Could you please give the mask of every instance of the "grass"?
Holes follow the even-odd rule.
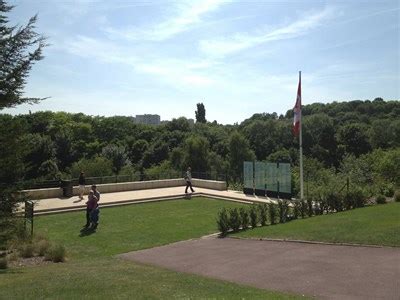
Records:
[[[271,226],[262,227],[235,234],[235,236],[257,238],[272,238],[291,239],[315,241],[352,243],[363,244],[391,246],[400,246],[400,203],[390,203],[385,205],[373,206],[332,214],[297,220],[288,223]]]
[[[101,209],[99,230],[92,235],[80,236],[80,230],[85,221],[85,213],[81,212],[44,216],[35,218],[35,231],[46,234],[51,241],[59,243],[66,247],[68,260],[66,263],[5,270],[0,272],[0,299],[32,299],[43,298],[72,299],[89,298],[104,299],[115,298],[160,299],[182,298],[189,299],[207,298],[220,299],[294,299],[301,298],[287,294],[271,292],[227,282],[172,271],[122,260],[115,257],[116,254],[171,243],[176,241],[199,237],[216,231],[216,217],[218,210],[224,207],[241,207],[243,204],[200,198],[194,198],[188,201],[180,200]]]

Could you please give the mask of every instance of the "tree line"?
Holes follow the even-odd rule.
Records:
[[[193,171],[226,174],[231,181],[241,181],[243,160],[260,160],[289,162],[294,166],[299,165],[298,140],[292,136],[292,109],[284,115],[264,113],[255,115],[239,124],[229,125],[222,125],[215,122],[205,122],[205,110],[203,105],[202,121],[191,125],[187,119],[182,117],[158,126],[147,125],[134,123],[132,118],[123,116],[105,117],[47,111],[15,116],[0,114],[0,138],[15,157],[13,161],[13,176],[5,174],[17,181],[30,180],[48,180],[63,177],[76,177],[82,168],[88,176],[104,176],[116,174],[123,175],[139,172],[155,173],[184,170],[188,166],[192,166]],[[356,160],[365,155],[385,151],[398,151],[400,140],[400,119],[396,118],[400,112],[400,101],[388,101],[378,98],[372,101],[335,102],[327,104],[316,103],[303,106],[303,150],[306,158],[318,163],[318,168],[339,170],[351,158]]]

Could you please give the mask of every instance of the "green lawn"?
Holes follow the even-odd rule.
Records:
[[[296,239],[314,241],[338,242],[392,246],[400,246],[400,203],[391,203],[384,205],[378,205],[332,214],[297,220],[288,223],[271,226],[262,227],[235,234],[235,236],[257,238],[279,238]]]
[[[116,258],[115,254],[171,243],[176,241],[199,237],[217,231],[215,219],[219,210],[223,207],[239,207],[243,204],[201,198],[194,198],[190,200],[179,200],[102,209],[100,216],[100,224],[97,232],[87,236],[80,236],[80,230],[85,221],[84,212],[69,213],[39,217],[35,218],[35,231],[46,234],[51,240],[64,244],[68,252],[68,262],[43,266],[12,269],[0,272],[0,299],[35,299],[39,298],[76,299],[86,298],[107,299],[111,298],[158,299],[182,298],[189,299],[207,298],[220,299],[294,299],[301,298],[286,294],[270,292],[240,285],[138,264]]]

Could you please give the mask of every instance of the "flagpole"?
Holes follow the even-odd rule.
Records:
[[[303,174],[303,158],[302,139],[302,123],[301,104],[300,102],[300,106],[299,131],[299,142],[300,160],[300,199],[303,200],[304,198],[304,193]],[[300,87],[301,85],[301,71],[299,71],[299,77]]]

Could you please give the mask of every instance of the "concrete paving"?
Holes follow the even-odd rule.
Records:
[[[177,187],[150,189],[111,193],[102,193],[99,204],[102,207],[131,204],[134,203],[140,203],[152,201],[158,201],[176,199],[180,199],[188,196],[184,194],[185,187]],[[83,201],[76,196],[69,198],[53,198],[37,200],[35,202],[35,215],[86,209],[86,208],[87,195]],[[252,196],[246,195],[239,191],[231,191],[233,190],[221,191],[195,187],[195,193],[188,195],[193,196],[203,196],[217,198],[234,201],[249,203],[256,202],[267,203],[275,200],[266,197]]]
[[[400,248],[379,248],[305,244],[299,243],[232,239],[228,238],[222,239],[214,237],[208,237],[200,239],[180,242],[165,246],[122,254],[121,258],[166,268],[181,272],[196,274],[264,289],[288,292],[302,295],[313,296],[322,299],[400,299]]]

